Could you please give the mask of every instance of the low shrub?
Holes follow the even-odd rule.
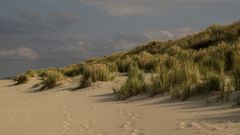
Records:
[[[14,79],[17,83],[15,84],[18,85],[26,83],[29,81],[29,76],[25,74],[21,74],[23,75],[20,75],[14,78]]]

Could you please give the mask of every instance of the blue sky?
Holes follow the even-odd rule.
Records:
[[[88,58],[102,56],[117,51],[126,50],[145,43],[152,40],[159,40],[174,39],[203,29],[212,24],[228,24],[240,20],[240,0],[20,0],[0,0],[0,77],[12,75],[30,69],[35,69],[53,66],[64,66],[72,63],[76,63]]]

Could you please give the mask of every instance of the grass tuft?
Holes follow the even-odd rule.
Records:
[[[106,64],[95,64],[88,66],[84,67],[83,72],[82,78],[81,79],[79,88],[83,88],[91,86],[92,82],[103,81],[109,81],[114,79],[115,77],[115,75],[114,74],[110,72],[110,70]]]
[[[128,78],[124,85],[118,90],[116,89],[113,90],[115,94],[116,94],[119,99],[123,100],[128,98],[134,96],[141,94],[145,92],[145,85],[143,71],[140,70],[137,65],[131,65],[129,69],[128,76]]]
[[[51,89],[59,85],[60,85],[60,81],[64,80],[64,77],[62,73],[60,72],[53,71],[50,71],[46,72],[46,74],[42,82],[42,86],[43,85],[41,89],[43,90],[50,89]]]
[[[14,78],[14,79],[17,83],[15,84],[18,85],[23,84],[28,82],[30,78],[28,75],[25,74],[21,74],[23,75],[20,75]]]

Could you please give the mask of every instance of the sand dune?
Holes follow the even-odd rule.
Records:
[[[239,109],[225,109],[222,107],[207,107],[199,102],[176,102],[171,100],[166,96],[160,96],[153,98],[143,97],[138,97],[125,101],[117,101],[112,94],[112,87],[116,87],[122,79],[118,79],[113,82],[107,82],[97,83],[91,87],[77,91],[68,91],[77,86],[77,82],[72,82],[52,90],[40,92],[33,92],[32,86],[39,81],[33,80],[29,83],[24,85],[14,86],[14,82],[7,80],[0,80],[0,135],[191,135],[195,134],[212,135],[235,135],[240,134],[240,116]]]

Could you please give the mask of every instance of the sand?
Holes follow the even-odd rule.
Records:
[[[112,89],[121,83],[121,79],[117,79],[112,82],[95,83],[92,87],[76,91],[69,91],[77,86],[77,81],[70,82],[60,87],[51,90],[40,92],[34,92],[31,87],[39,81],[33,80],[26,84],[15,86],[13,81],[9,80],[0,80],[0,135],[194,135],[235,135],[240,134],[240,109],[227,109],[221,106],[207,107],[199,101],[177,102],[172,100],[167,96],[159,96],[152,98],[145,96],[141,96],[130,99],[126,101],[118,101],[112,94]]]

